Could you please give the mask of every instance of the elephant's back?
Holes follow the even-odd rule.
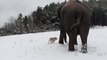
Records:
[[[62,7],[61,11],[63,14],[66,13],[64,14],[72,12],[71,13],[71,14],[75,12],[81,12],[82,14],[90,14],[90,11],[89,8],[82,3],[80,2],[68,2]],[[89,12],[89,13],[88,13],[88,12]]]
[[[91,14],[90,15],[90,10],[80,2],[67,2],[62,8],[60,14],[62,24],[65,25],[71,26],[72,25],[75,23],[76,23],[76,18],[75,17],[80,14],[81,14],[82,18],[81,16],[81,20],[80,24],[84,25],[82,24],[87,25],[91,24],[88,22],[90,22],[90,18]],[[89,23],[89,24],[85,24],[85,23]]]

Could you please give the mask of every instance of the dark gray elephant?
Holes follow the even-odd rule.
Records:
[[[89,31],[91,18],[91,12],[88,8],[88,7],[81,3],[80,1],[76,0],[71,0],[65,4],[62,8],[60,12],[60,19],[61,17],[60,24],[60,36],[59,40],[60,38],[59,42],[60,44],[64,44],[63,43],[64,38],[66,42],[66,32],[68,34],[69,38],[69,51],[74,51],[75,49],[74,48],[74,44],[78,43],[77,42],[77,35],[80,35],[83,47],[82,48],[82,52],[85,53],[87,52],[87,39]]]

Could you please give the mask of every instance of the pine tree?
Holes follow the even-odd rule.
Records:
[[[28,26],[28,17],[26,15],[23,20],[24,28],[25,26],[25,30],[28,34],[29,31]]]
[[[23,17],[21,13],[20,13],[17,19],[17,22],[20,35],[23,31]]]

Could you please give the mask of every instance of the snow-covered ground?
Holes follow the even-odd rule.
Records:
[[[81,44],[81,40],[79,36],[78,37],[78,43],[79,43],[76,47],[75,45],[76,51],[74,52],[69,52],[68,49],[68,43],[67,43],[63,45],[58,44],[58,40],[53,44],[48,44],[48,41],[50,37],[54,37],[54,36],[58,38],[59,36],[59,31],[48,32],[40,33],[26,34],[20,35],[8,36],[0,37],[0,60],[106,60],[107,58],[107,34],[106,36],[107,31],[107,27],[103,28],[97,29],[91,29],[89,34],[88,41],[88,53],[86,54],[84,54],[80,52]]]

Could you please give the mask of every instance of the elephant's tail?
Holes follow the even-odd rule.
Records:
[[[78,21],[72,25],[70,29],[73,30],[73,28],[74,28],[80,24],[80,20],[82,16],[81,14],[78,14],[76,20]]]

